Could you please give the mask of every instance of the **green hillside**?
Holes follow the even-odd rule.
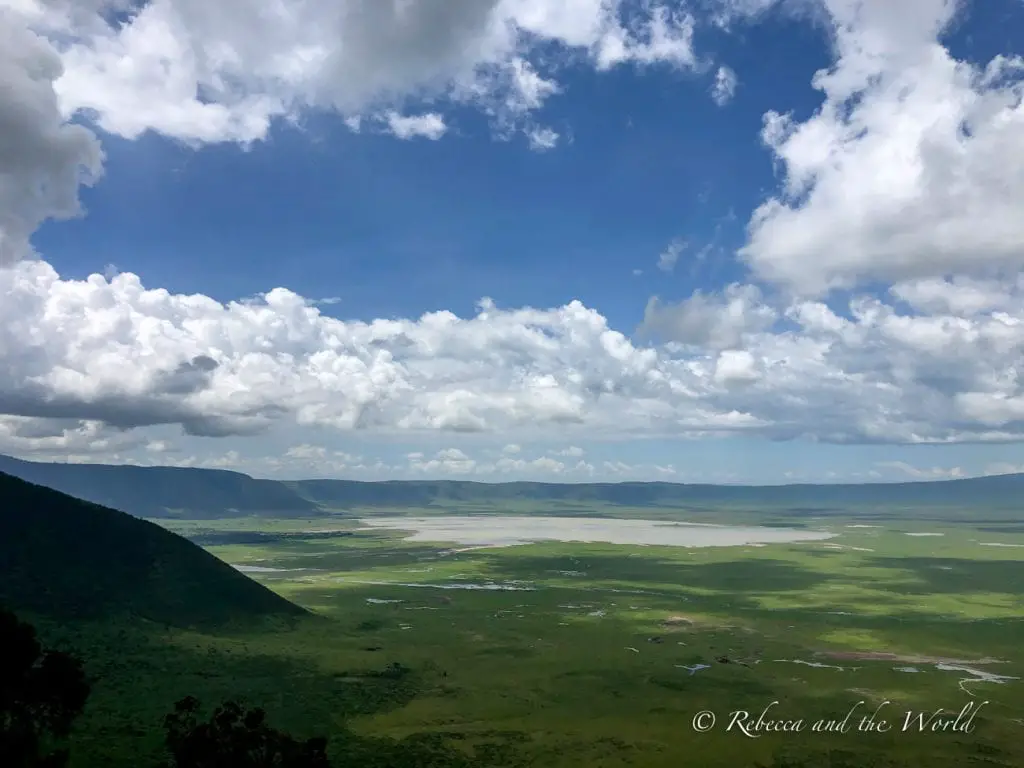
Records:
[[[196,468],[30,462],[0,455],[0,471],[91,502],[147,518],[178,516],[192,518],[217,517],[230,513],[236,515],[262,514],[277,517],[316,515],[317,508],[282,483],[256,479],[238,472]]]
[[[305,612],[185,539],[145,520],[103,507],[0,473],[0,603],[20,612],[61,619],[96,618],[129,615],[179,627],[214,625],[269,616],[299,616]]]

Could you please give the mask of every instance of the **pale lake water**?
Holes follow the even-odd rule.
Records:
[[[411,532],[407,541],[446,543],[478,547],[501,547],[548,541],[691,547],[736,546],[826,540],[836,535],[828,532],[780,528],[731,526],[628,519],[493,515],[489,516],[453,516],[374,518],[359,521],[364,527]]]

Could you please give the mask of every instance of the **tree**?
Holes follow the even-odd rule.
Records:
[[[168,768],[330,768],[326,755],[326,738],[317,738],[302,742],[267,725],[264,710],[257,708],[246,711],[237,702],[227,701],[215,710],[209,721],[201,722],[198,718],[201,702],[190,696],[177,702],[173,712],[165,717],[166,745],[171,757]]]
[[[52,749],[52,742],[68,737],[74,719],[82,712],[90,691],[80,660],[64,652],[42,649],[33,626],[19,620],[12,612],[0,610],[0,702],[0,764],[6,768],[59,768],[67,763],[67,749]]]

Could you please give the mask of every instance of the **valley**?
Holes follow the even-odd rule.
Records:
[[[497,547],[486,536],[506,541],[523,535],[519,518],[479,515],[460,517],[462,537],[437,541],[453,534],[451,518],[410,517],[343,521],[277,521],[277,530],[294,534],[266,544],[230,543],[230,535],[244,536],[250,520],[166,524],[187,536],[224,536],[210,551],[289,599],[338,623],[330,637],[312,643],[353,669],[392,660],[433,673],[432,685],[403,707],[355,719],[354,727],[367,734],[397,737],[428,731],[464,746],[498,731],[516,735],[512,753],[532,765],[766,765],[777,759],[807,759],[807,765],[918,765],[960,765],[982,754],[990,765],[1019,765],[1024,666],[1018,639],[1024,626],[1024,574],[1019,551],[985,544],[1023,544],[1021,533],[995,534],[958,523],[907,524],[904,518],[866,524],[835,517],[806,520],[807,531],[828,533],[830,538],[749,546],[641,546],[605,541],[544,541]],[[702,710],[724,717],[737,710],[759,711],[774,700],[786,713],[809,721],[840,719],[856,704],[873,711],[884,701],[893,713],[942,708],[957,713],[969,702],[988,701],[969,733],[770,733],[754,740],[735,731],[696,733],[691,720]],[[819,762],[830,751],[846,763]]]
[[[1024,665],[1019,640],[1024,629],[1024,537],[1017,510],[1003,503],[975,508],[906,506],[790,508],[721,502],[688,507],[514,499],[407,506],[320,507],[311,515],[138,519],[7,477],[2,536],[3,602],[34,622],[46,643],[80,654],[94,683],[92,696],[71,737],[71,767],[157,765],[161,757],[161,718],[184,696],[263,707],[274,723],[299,737],[326,736],[333,764],[396,766],[806,766],[1016,766],[1023,761]]]

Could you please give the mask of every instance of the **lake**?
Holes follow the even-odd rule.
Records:
[[[359,521],[365,527],[409,532],[408,541],[447,543],[477,547],[513,546],[543,541],[578,542],[600,542],[617,544],[692,547],[736,546],[825,540],[835,536],[830,532],[768,527],[712,525],[635,519],[592,518],[541,516],[490,515],[486,516],[451,516],[372,518]]]

